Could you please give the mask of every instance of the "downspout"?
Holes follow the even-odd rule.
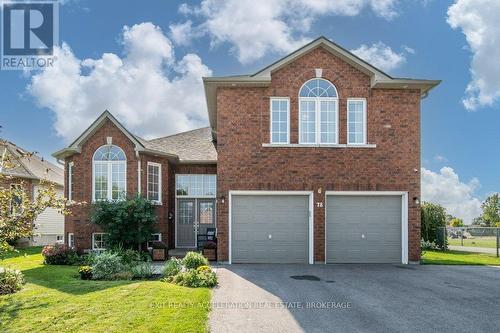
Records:
[[[140,196],[141,192],[141,161],[139,157],[138,162],[138,168],[137,166],[138,173],[137,177],[138,183],[138,193]]]

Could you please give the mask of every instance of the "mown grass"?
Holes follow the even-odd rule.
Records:
[[[500,266],[500,258],[496,258],[494,255],[476,253],[459,251],[425,251],[421,261],[422,264],[445,265],[491,265]]]
[[[25,275],[27,282],[22,291],[11,295],[0,296],[0,332],[12,333],[17,332],[186,332],[206,332],[209,310],[210,290],[202,288],[196,289],[181,287],[159,281],[81,281],[77,275],[77,266],[56,266],[44,265],[40,248],[30,248],[10,255],[0,265],[21,270]]]
[[[495,248],[496,248],[496,237],[475,237],[477,238],[465,239],[463,241],[463,246],[474,247]],[[462,243],[460,238],[453,239],[449,238],[448,239],[448,245],[457,246],[462,246]]]

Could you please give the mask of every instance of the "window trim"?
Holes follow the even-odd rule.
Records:
[[[92,202],[95,202],[103,200],[116,201],[122,201],[126,199],[127,191],[127,158],[124,150],[120,147],[116,145],[110,144],[117,147],[123,151],[126,160],[118,161],[95,161],[94,159],[96,154],[98,150],[104,146],[110,146],[107,144],[99,147],[95,150],[92,159]],[[125,176],[124,189],[125,195],[123,199],[112,199],[112,167],[109,166],[113,164],[124,164],[124,170]],[[97,200],[95,197],[95,166],[99,164],[100,165],[107,165],[107,196],[105,199],[101,199]]]
[[[95,235],[106,235],[106,233],[92,233],[92,250],[98,250],[96,251],[106,250],[105,246],[104,248],[99,248],[95,247]],[[104,240],[101,241],[104,243]]]
[[[68,247],[73,248],[74,248],[74,233],[68,233]]]
[[[366,98],[348,98],[347,101],[346,105],[347,119],[347,132],[346,130],[347,135],[347,139],[346,141],[348,146],[363,146],[367,145],[367,102]],[[349,114],[349,102],[352,102],[350,101],[359,102],[359,101],[363,102],[363,142],[359,143],[353,142],[355,143],[349,142],[349,133],[350,135],[349,128],[350,117]]]
[[[162,205],[162,166],[160,163],[147,161],[146,180],[146,195],[148,200],[150,200],[149,198],[149,166],[157,166],[158,168],[159,175],[158,182],[158,200],[151,200],[154,203],[158,205]]]
[[[162,233],[152,233],[151,236],[157,235],[159,236],[159,240],[157,241],[162,242]],[[152,246],[150,246],[150,242],[155,242],[153,241],[147,241],[147,248],[152,248]]]
[[[301,86],[298,91],[298,144],[306,146],[309,145],[339,145],[339,103],[340,99],[338,91],[335,85],[330,81],[324,78],[315,77],[308,80],[304,82]],[[320,103],[322,101],[335,101],[336,122],[335,125],[336,130],[335,137],[335,141],[326,143],[321,141],[321,134]],[[301,119],[301,101],[315,101],[315,142],[303,142],[301,137],[302,132]],[[336,97],[301,97],[300,95],[301,91],[305,85],[311,81],[316,79],[320,79],[326,81],[332,85],[336,93]]]
[[[73,178],[74,166],[74,162],[69,162],[68,165],[68,171],[67,169],[68,175],[68,182],[67,186],[68,190],[68,200],[71,201],[72,201],[73,197]]]
[[[20,207],[15,207],[13,204],[14,198],[14,196],[12,196],[9,205],[9,211],[12,216],[17,216],[21,214],[22,212],[22,198],[23,197],[19,198],[21,201],[19,206]],[[24,193],[24,189],[22,187],[22,183],[10,183],[9,185],[10,187],[9,188],[12,192],[12,188],[21,188],[21,189]],[[18,209],[18,211],[14,211],[16,210],[16,208]],[[35,199],[34,197],[32,200]]]
[[[269,108],[269,120],[270,118],[269,125],[269,143],[272,144],[290,144],[290,97],[281,97],[275,96],[277,97],[270,97]],[[273,117],[272,102],[275,101],[286,101],[287,105],[287,141],[285,142],[273,142],[272,136],[273,132],[272,129]]]

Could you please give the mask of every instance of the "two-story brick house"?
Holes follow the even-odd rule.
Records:
[[[168,241],[170,247],[195,247],[197,233],[209,226],[217,226],[218,260],[233,263],[326,263],[349,262],[405,263],[420,259],[420,101],[439,81],[393,78],[325,38],[321,37],[253,75],[204,78],[210,127],[167,137],[146,141],[129,132],[107,111],[70,146],[53,155],[66,161],[65,178],[71,180],[71,196],[76,200],[118,199],[126,193],[130,195],[139,192],[158,202],[158,238]],[[78,249],[98,248],[102,246],[102,234],[88,222],[89,207],[82,207],[65,220],[67,237]]]

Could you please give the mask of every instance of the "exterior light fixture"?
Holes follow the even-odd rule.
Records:
[[[415,205],[419,205],[420,203],[419,198],[417,197],[413,197],[413,202],[414,200]]]

